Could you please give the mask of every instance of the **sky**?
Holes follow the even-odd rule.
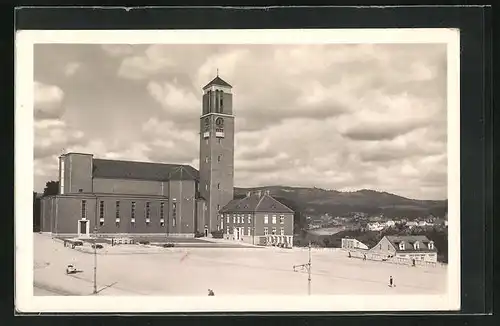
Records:
[[[447,163],[446,44],[397,44],[203,45],[36,44],[34,48],[34,191],[42,191],[47,181],[58,179],[58,155],[69,151],[91,153],[97,158],[189,164],[198,169],[199,133],[202,87],[218,75],[233,86],[233,110],[235,117],[235,187],[247,187],[276,185],[320,188],[347,191],[366,189],[388,192],[414,199],[447,199]]]

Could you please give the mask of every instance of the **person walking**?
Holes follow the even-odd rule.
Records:
[[[389,283],[389,287],[395,287],[394,280],[393,282],[393,278],[394,277],[390,276]]]
[[[208,290],[208,296],[214,296],[215,295],[213,290],[209,289]]]

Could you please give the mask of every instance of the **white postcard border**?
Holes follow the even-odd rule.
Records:
[[[26,30],[16,32],[15,61],[15,188],[15,309],[20,312],[230,312],[287,311],[415,311],[458,310],[460,306],[460,89],[460,32],[454,29],[303,29],[299,30],[198,30],[128,31],[100,30],[90,31],[42,30],[38,31]],[[33,56],[33,45],[39,43],[158,44],[162,43],[185,44],[316,44],[339,43],[351,44],[358,43],[447,43],[448,167],[448,224],[449,235],[448,291],[442,295],[392,295],[270,296],[160,297],[144,296],[138,297],[107,296],[65,296],[41,297],[33,295],[33,240],[32,221],[33,161],[33,105],[34,101]]]

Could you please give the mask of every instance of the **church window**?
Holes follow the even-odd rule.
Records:
[[[221,162],[222,155],[218,155],[218,162]]]
[[[146,202],[146,207],[144,208],[146,208],[145,212],[146,216],[145,215],[146,220],[149,220],[150,218],[150,202]]]
[[[280,224],[284,224],[284,215],[280,215]]]
[[[240,216],[241,215],[237,214],[237,223],[240,223]]]
[[[284,228],[280,228],[280,235],[283,236],[285,235]]]
[[[229,214],[226,214],[226,222],[229,223],[229,218],[230,220]]]
[[[115,205],[116,215],[116,219],[119,219],[120,217],[120,201],[116,201]]]
[[[208,190],[208,184],[205,184],[205,190]]]
[[[273,227],[272,230],[272,235],[276,235],[276,227]]]
[[[131,219],[135,219],[136,203],[137,202],[132,202],[131,205]],[[117,218],[119,218],[118,215]]]
[[[160,219],[164,219],[164,202],[160,202]]]
[[[85,220],[87,215],[87,202],[86,200],[82,200],[81,203],[81,219]]]
[[[220,205],[218,203],[217,207],[217,211],[221,210],[220,209]]]
[[[276,219],[277,219],[276,215],[273,215],[272,218],[272,224],[276,224]]]
[[[252,218],[251,214],[249,214],[248,217],[248,223],[251,224]]]
[[[247,230],[248,235],[250,236],[251,234],[251,227],[248,227]]]
[[[264,215],[264,224],[268,224],[268,215],[266,215],[268,214]]]
[[[268,233],[268,227],[264,227],[264,235],[266,235],[267,237]]]
[[[220,183],[218,183],[217,186],[218,189],[220,189]]]
[[[434,242],[430,241],[432,242],[429,242],[429,249],[432,249],[430,250],[434,249]]]
[[[209,159],[207,155],[205,158],[205,163],[208,163]]]
[[[237,215],[233,214],[233,224],[237,223],[236,222],[236,216]]]
[[[104,223],[104,201],[100,201],[99,212],[100,221],[100,225],[101,227]]]

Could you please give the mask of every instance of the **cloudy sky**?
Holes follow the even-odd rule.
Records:
[[[35,121],[35,191],[42,191],[46,182],[57,179],[57,157],[64,151],[88,152],[99,158],[191,164],[198,169],[198,129],[201,110],[201,88],[214,77],[218,68],[222,78],[233,85],[234,111],[236,118],[235,185],[241,187],[272,185],[305,186],[349,191],[363,189],[386,191],[415,199],[443,199],[447,197],[446,108],[446,46],[441,44],[279,45],[133,45],[36,44],[34,53]]]

